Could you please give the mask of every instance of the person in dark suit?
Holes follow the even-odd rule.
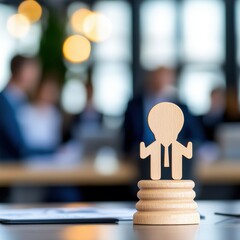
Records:
[[[137,158],[139,154],[139,142],[144,141],[147,145],[154,141],[154,137],[148,126],[147,121],[148,111],[156,104],[160,102],[172,102],[178,105],[183,111],[185,119],[185,123],[181,132],[178,138],[181,143],[185,144],[189,141],[192,141],[196,145],[204,140],[204,134],[198,119],[191,114],[186,105],[179,102],[177,95],[177,90],[175,87],[175,74],[174,70],[165,67],[161,67],[151,73],[144,86],[145,91],[142,96],[139,96],[129,101],[125,114],[124,125],[124,130],[123,145],[125,153],[133,158]],[[140,164],[141,178],[149,178],[149,162],[140,160]],[[185,160],[186,164],[184,174],[184,178],[188,178],[191,171],[190,169],[192,164],[190,160]],[[169,178],[170,173],[168,173],[162,178]]]
[[[24,158],[31,154],[31,150],[27,146],[22,135],[17,115],[19,109],[27,100],[27,95],[33,91],[37,84],[40,76],[40,67],[37,59],[33,58],[29,58],[18,55],[11,60],[11,77],[8,84],[4,90],[0,94],[0,160],[5,161],[16,160]]]

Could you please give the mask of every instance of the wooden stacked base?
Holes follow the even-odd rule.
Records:
[[[157,181],[149,180],[143,180],[138,183],[139,190],[138,195],[139,200],[136,206],[137,211],[134,215],[134,224],[157,225],[199,224],[200,220],[199,212],[198,214],[197,210],[197,205],[194,200],[195,196],[195,193],[193,189],[195,185],[193,181],[189,180],[161,180]]]

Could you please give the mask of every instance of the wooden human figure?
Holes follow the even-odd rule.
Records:
[[[169,167],[169,157],[168,150],[170,145],[172,145],[172,162],[171,166],[172,176],[173,179],[178,180],[182,178],[182,155],[189,159],[192,158],[192,143],[188,141],[187,147],[186,147],[177,141],[177,137],[183,126],[184,122],[184,116],[182,110],[176,105],[172,103],[167,102],[163,102],[156,105],[150,110],[148,117],[148,124],[155,137],[155,141],[146,147],[144,142],[140,142],[140,157],[143,159],[150,155],[151,163],[151,171],[150,175],[152,180],[157,180],[161,179],[161,145],[163,145],[165,150],[164,153],[164,167]]]

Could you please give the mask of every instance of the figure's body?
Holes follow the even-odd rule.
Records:
[[[151,179],[156,180],[162,179],[161,178],[161,143],[160,143],[156,141],[146,147],[144,142],[141,142],[140,147],[140,157],[143,159],[149,156],[150,154],[150,162],[151,160],[150,167],[151,167],[150,171]]]
[[[177,141],[172,144],[172,178],[176,180],[178,180],[182,179],[182,158],[183,156],[189,159],[193,158],[192,157],[192,144],[190,141],[187,145],[187,147],[186,147]]]
[[[140,157],[143,159],[150,155],[151,161],[151,179],[155,180],[159,180],[161,177],[161,145],[163,145],[165,150],[164,153],[164,167],[169,167],[169,146],[172,145],[172,178],[178,180],[182,178],[182,157],[184,156],[189,159],[192,158],[192,144],[190,141],[186,147],[177,141],[177,137],[183,126],[184,121],[184,117],[182,112],[180,108],[176,105],[172,103],[159,103],[152,108],[149,114],[148,119],[148,123],[150,128],[154,135],[156,140],[148,146],[146,147],[144,142],[141,142],[140,147]]]

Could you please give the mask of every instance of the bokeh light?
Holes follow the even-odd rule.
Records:
[[[94,12],[92,13],[86,17],[84,22],[83,29],[84,33],[91,41],[96,42],[100,42],[106,40],[111,34],[111,23],[109,19],[102,14]]]
[[[65,41],[63,47],[63,54],[66,60],[73,63],[80,63],[87,60],[89,58],[91,50],[91,45],[89,41],[84,37],[80,35],[75,35],[68,37]]]
[[[64,111],[68,112],[66,113],[76,114],[80,113],[84,108],[86,103],[86,92],[84,84],[78,79],[73,79],[75,78],[71,79],[68,79],[68,80],[64,86],[63,88],[61,100],[61,103],[63,107]]]
[[[9,32],[13,37],[17,38],[21,38],[25,36],[28,32],[30,28],[30,23],[28,19],[28,18],[21,14],[15,14],[10,17],[7,22],[7,28]]]
[[[39,3],[33,0],[26,0],[28,1],[24,1],[19,5],[18,9],[18,13],[23,15],[28,18],[31,23],[37,22],[41,17],[42,13],[42,8]]]
[[[82,9],[84,8],[80,9],[74,12],[72,16],[70,22],[71,20],[71,24],[73,31],[74,31],[78,33],[83,33],[83,30],[84,22],[87,16],[88,16],[93,12],[87,9]]]
[[[102,148],[98,150],[94,164],[97,171],[102,174],[105,175],[111,175],[115,173],[118,170],[119,164],[117,156],[116,151],[110,147],[102,147]],[[105,167],[108,166],[107,168]]]

